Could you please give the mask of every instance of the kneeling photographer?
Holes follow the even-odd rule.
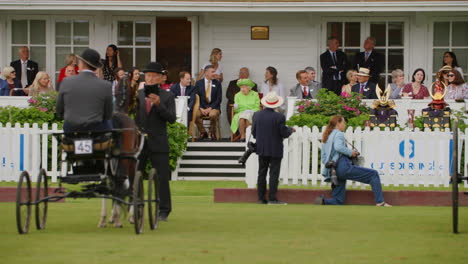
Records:
[[[346,189],[346,181],[349,180],[370,184],[373,192],[376,206],[384,206],[389,207],[390,205],[384,201],[380,179],[378,172],[375,170],[354,165],[352,160],[356,160],[359,155],[358,151],[354,149],[352,150],[348,148],[344,133],[346,126],[346,122],[343,116],[337,115],[331,118],[328,125],[323,133],[321,154],[322,168],[322,174],[325,178],[325,181],[332,181],[332,198],[326,199],[322,196],[316,197],[315,204],[334,205],[341,205],[345,203]]]

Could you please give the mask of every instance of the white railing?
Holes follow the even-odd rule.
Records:
[[[391,131],[389,130],[381,131],[377,129],[373,130],[365,130],[348,128],[345,133],[348,141],[352,142],[365,159],[365,167],[378,169],[383,185],[404,186],[449,186],[450,167],[451,163],[452,135],[451,131],[419,131],[419,128],[412,132],[408,129]],[[322,186],[330,185],[324,182],[320,170],[321,164],[319,152],[321,145],[320,141],[322,133],[316,126],[312,129],[306,127],[295,127],[296,131],[289,138],[284,140],[284,155],[281,166],[280,182],[284,184]],[[256,154],[252,154],[246,164],[246,182],[249,188],[255,188],[258,174],[258,159]],[[464,153],[465,159],[461,160],[463,143],[468,141],[468,128],[464,134],[460,132],[459,141],[459,166],[466,168],[468,161],[468,149],[465,145]],[[352,182],[350,186],[365,188],[366,185]],[[250,135],[250,127],[247,131],[247,139]]]
[[[27,123],[22,126],[18,123],[13,125],[9,123],[5,124],[0,124],[0,162],[0,181],[17,181],[21,171],[26,170],[30,172],[33,181],[35,181],[40,168],[45,168],[49,172],[46,174],[52,177],[52,182],[56,182],[61,168],[58,160],[59,150],[57,141],[51,134],[64,132],[58,129],[58,125],[54,123],[50,126],[44,123],[40,129],[37,124],[29,124]],[[187,125],[187,96],[176,98],[176,110],[177,122]],[[8,98],[15,102],[21,102],[15,98],[20,98],[27,103],[28,97],[0,97],[1,99]],[[13,106],[21,107],[21,103]],[[9,101],[5,99],[3,102]]]
[[[398,112],[397,122],[401,127],[405,127],[409,117],[407,110],[410,109],[415,109],[415,116],[422,116],[422,110],[428,107],[428,105],[432,100],[423,99],[425,100],[402,99],[398,99],[394,100],[396,105],[394,109]],[[296,103],[300,100],[295,97],[287,97],[287,112],[286,116],[287,120],[297,112]],[[452,110],[460,111],[463,108],[468,109],[468,100],[465,102],[455,102],[455,100],[446,100]],[[364,99],[363,102],[370,107],[375,100]],[[312,99],[313,102],[317,101],[316,99]]]

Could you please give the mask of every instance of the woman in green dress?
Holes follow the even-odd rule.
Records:
[[[249,79],[239,79],[237,82],[237,86],[240,87],[240,92],[237,93],[234,98],[234,115],[232,119],[231,128],[232,133],[236,133],[237,130],[239,130],[240,138],[241,141],[245,141],[246,128],[252,123],[253,113],[260,110],[260,100],[259,96],[257,92],[251,90],[255,83]]]

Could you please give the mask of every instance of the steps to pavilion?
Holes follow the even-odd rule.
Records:
[[[221,142],[189,142],[186,150],[179,162],[179,167],[177,173],[177,178],[180,180],[245,180],[245,168],[237,162],[240,156],[241,157],[245,150],[245,143]]]

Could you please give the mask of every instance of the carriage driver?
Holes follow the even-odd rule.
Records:
[[[111,83],[100,79],[96,76],[95,71],[103,66],[98,51],[91,49],[87,49],[79,56],[77,55],[78,61],[79,75],[69,77],[63,80],[61,84],[61,88],[58,95],[56,109],[58,115],[64,119],[63,129],[65,133],[81,131],[106,131],[112,129],[112,114],[113,110],[112,97],[112,90]]]

